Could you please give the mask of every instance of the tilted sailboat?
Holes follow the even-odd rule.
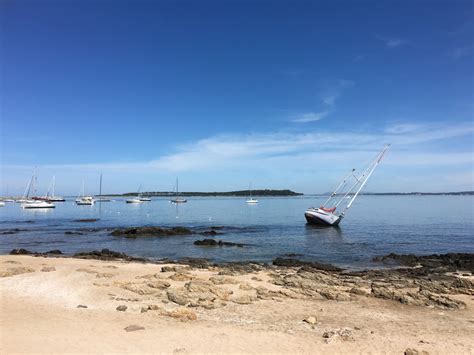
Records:
[[[170,202],[173,203],[177,204],[178,203],[185,203],[188,201],[185,198],[181,197],[179,197],[179,192],[178,177],[176,180],[176,193],[175,198],[171,199]]]
[[[363,172],[358,178],[354,173],[355,169],[352,170],[343,180],[336,189],[324,203],[323,205],[318,208],[311,207],[305,211],[305,217],[308,223],[311,224],[327,226],[337,226],[345,216],[345,214],[352,204],[372,174],[375,169],[380,163],[390,145],[386,145],[382,150]],[[349,199],[349,202],[345,206],[340,213],[336,213],[336,211],[345,199]],[[342,193],[349,182],[350,177],[355,179],[347,192]]]

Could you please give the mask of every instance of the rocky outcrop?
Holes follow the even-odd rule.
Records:
[[[330,264],[325,264],[316,262],[312,262],[302,261],[297,259],[285,258],[275,258],[277,259],[273,260],[273,265],[287,267],[301,267],[303,266],[320,270],[331,271],[342,271],[342,269],[337,267]]]
[[[120,236],[129,238],[146,237],[174,236],[181,235],[186,235],[193,234],[192,230],[188,228],[182,227],[163,228],[161,227],[148,226],[144,227],[134,227],[130,228],[116,229],[110,233],[113,236]]]
[[[238,243],[229,242],[225,242],[221,240],[217,241],[213,239],[205,239],[203,240],[196,240],[194,243],[194,245],[203,246],[220,246],[218,247],[225,246],[229,246],[244,247],[244,244]]]
[[[392,253],[387,255],[379,257],[375,257],[373,260],[377,262],[414,267],[415,266],[420,266],[431,270],[438,269],[442,269],[442,271],[446,271],[467,270],[474,274],[474,254],[468,253],[450,253],[438,255],[438,254],[419,256],[411,254],[398,254]]]
[[[109,261],[119,260],[139,262],[147,262],[148,260],[144,258],[138,257],[131,257],[126,254],[109,250],[110,249],[103,249],[101,250],[96,250],[94,251],[77,253],[73,255],[74,258],[87,259],[91,259]]]

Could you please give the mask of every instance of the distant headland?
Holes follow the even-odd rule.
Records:
[[[203,197],[208,196],[212,197],[217,196],[249,196],[249,190],[238,190],[240,191],[216,192],[180,192],[179,195],[189,197],[195,196],[199,196]],[[265,189],[260,190],[252,190],[252,196],[300,196],[304,194],[302,193],[295,192],[288,189],[281,190]],[[150,197],[159,197],[172,196],[176,193],[172,192],[145,192],[139,193],[143,196]],[[136,192],[130,192],[122,194],[106,195],[109,196],[133,196],[137,194]]]

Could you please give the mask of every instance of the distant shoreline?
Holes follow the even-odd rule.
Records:
[[[443,195],[456,196],[474,195],[474,191],[460,191],[458,192],[406,192],[408,193],[400,192],[388,192],[374,193],[370,192],[360,193],[360,195],[373,196],[439,196]],[[260,197],[271,196],[277,197],[294,196],[329,196],[331,193],[317,194],[308,194],[300,193],[289,190],[274,190],[266,189],[264,190],[256,190],[252,191],[252,196]],[[217,197],[221,196],[230,197],[244,197],[249,196],[249,192],[245,190],[240,191],[220,192],[180,192],[180,196],[193,197]],[[140,195],[150,197],[165,197],[174,196],[174,192],[144,192]],[[129,193],[117,194],[105,194],[100,196],[115,197],[120,197],[135,196],[137,192],[127,192]]]

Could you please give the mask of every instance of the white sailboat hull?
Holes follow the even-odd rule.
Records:
[[[34,209],[51,208],[55,208],[55,205],[52,203],[44,201],[34,201],[36,202],[31,202],[22,204],[21,207],[24,209]]]
[[[305,211],[305,218],[309,224],[327,226],[337,226],[340,222],[342,218],[341,216],[338,216],[330,212],[325,211],[319,208],[310,208]]]
[[[134,204],[139,204],[145,202],[139,199],[129,199],[125,201],[127,202],[125,203]]]
[[[258,204],[258,200],[254,199],[250,198],[252,199],[247,200],[246,203],[249,204]]]

